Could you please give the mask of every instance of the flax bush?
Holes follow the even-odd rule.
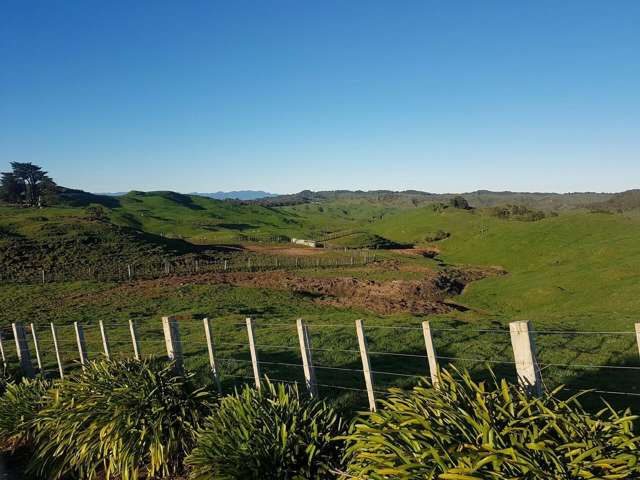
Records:
[[[48,381],[24,379],[15,383],[9,381],[3,385],[3,392],[0,396],[0,451],[8,451],[12,452],[19,448],[29,446],[33,438],[33,421],[37,414],[44,405],[45,401],[45,395],[50,385]]]
[[[29,470],[46,479],[55,480],[67,475],[89,480],[102,477],[129,480],[141,478],[164,478],[182,472],[184,456],[194,447],[196,430],[208,412],[213,397],[204,390],[196,388],[189,377],[175,376],[172,365],[129,360],[110,362],[91,362],[81,373],[67,379],[49,393],[49,404],[39,413],[35,423],[35,450]]]
[[[392,389],[389,397],[381,403],[377,413],[364,414],[356,420],[348,437],[347,457],[350,462],[347,473],[357,478],[376,480],[385,479],[432,479],[455,480],[492,479],[610,479],[639,478],[640,470],[638,465],[640,440],[634,433],[633,423],[636,418],[627,411],[617,412],[605,404],[600,412],[592,414],[583,409],[576,395],[564,401],[558,397],[559,389],[538,399],[529,398],[517,388],[504,381],[474,382],[467,372],[442,371],[442,387],[434,390],[425,380],[410,392]]]
[[[207,420],[206,425],[199,433],[197,446],[186,462],[193,467],[192,478],[199,480],[215,479],[272,480],[304,479],[308,480],[334,478],[330,468],[339,462],[343,444],[333,438],[346,433],[344,422],[332,407],[323,402],[303,398],[296,387],[282,384],[275,385],[267,381],[260,390],[246,387],[238,393],[222,398],[219,406]]]

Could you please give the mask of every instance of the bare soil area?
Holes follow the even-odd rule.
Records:
[[[119,285],[110,290],[86,294],[75,294],[65,299],[67,301],[78,301],[97,300],[101,297],[134,293],[152,298],[157,295],[158,290],[192,284],[226,284],[244,287],[289,290],[307,296],[314,302],[347,308],[360,308],[384,315],[398,313],[429,314],[451,312],[456,306],[447,301],[450,297],[460,294],[468,282],[491,276],[503,274],[505,272],[497,267],[484,269],[476,267],[463,268],[457,267],[444,272],[432,270],[426,267],[413,267],[413,271],[419,272],[422,278],[415,280],[394,280],[382,281],[343,276],[328,278],[320,278],[304,276],[304,272],[294,272],[283,270],[267,272],[242,272],[212,273],[189,276],[180,276],[135,282]],[[370,268],[396,269],[405,271],[411,267],[391,261],[387,261]]]
[[[245,248],[246,251],[268,255],[297,256],[307,256],[322,255],[331,251],[329,250],[320,248],[304,247],[297,247],[286,245],[254,245],[246,245]]]

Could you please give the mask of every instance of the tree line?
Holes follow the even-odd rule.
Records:
[[[29,206],[40,206],[56,197],[57,187],[55,183],[41,167],[31,163],[11,162],[11,172],[2,172],[0,178],[0,199],[6,202],[16,204],[21,204]]]

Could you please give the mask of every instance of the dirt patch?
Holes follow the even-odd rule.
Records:
[[[364,309],[383,315],[398,313],[429,314],[450,312],[457,308],[448,299],[462,292],[468,282],[489,276],[503,274],[504,270],[497,267],[487,268],[469,267],[469,269],[458,267],[441,272],[424,267],[413,266],[413,271],[419,271],[421,278],[412,280],[394,280],[384,281],[343,277],[325,278],[307,277],[302,274],[288,271],[211,273],[199,275],[154,279],[119,285],[109,290],[84,294],[76,294],[65,297],[64,302],[99,302],[115,296],[139,295],[144,298],[154,298],[162,291],[165,296],[167,289],[178,288],[185,285],[208,284],[225,284],[244,287],[286,290],[307,296],[314,302],[341,307]],[[407,270],[408,266],[389,261],[377,267],[387,271],[393,267],[398,270]]]
[[[329,250],[319,248],[303,247],[293,247],[288,245],[284,246],[250,245],[246,245],[244,250],[262,254],[289,256],[307,256],[322,255],[328,253]]]
[[[408,256],[434,258],[440,254],[440,249],[436,247],[413,247],[415,248],[398,249],[394,249],[393,252],[399,254]]]

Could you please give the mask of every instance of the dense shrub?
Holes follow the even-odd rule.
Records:
[[[496,206],[489,210],[489,213],[493,216],[503,219],[512,219],[522,221],[538,221],[543,219],[547,216],[544,211],[528,209],[528,207],[521,205],[505,205],[503,206]]]
[[[443,240],[450,237],[451,235],[450,233],[443,230],[438,230],[434,233],[430,233],[425,236],[425,241],[430,242],[434,242],[438,241]]]
[[[633,417],[627,412],[617,412],[607,406],[598,414],[590,414],[581,407],[575,396],[565,401],[557,397],[557,390],[539,399],[530,399],[517,388],[502,381],[494,381],[492,385],[474,382],[467,373],[446,372],[442,373],[442,387],[437,391],[424,382],[409,393],[394,389],[377,413],[367,414],[355,422],[350,435],[347,454],[350,459],[348,473],[358,478],[377,479],[534,479],[638,478],[640,471],[638,464],[640,441],[633,433]]]
[[[70,474],[90,480],[104,474],[108,478],[134,479],[141,478],[163,478],[181,471],[184,456],[194,447],[196,429],[209,411],[211,395],[201,389],[196,389],[189,377],[175,376],[172,365],[128,360],[128,361],[90,363],[81,373],[67,379],[49,393],[49,403],[39,414],[35,422],[35,452],[29,468],[32,472],[52,480]]]
[[[275,385],[265,381],[260,391],[247,387],[240,392],[222,399],[219,406],[207,420],[206,425],[198,436],[198,445],[186,462],[193,467],[193,478],[200,480],[211,479],[275,480],[300,479],[324,479],[334,477],[329,471],[331,466],[338,462],[343,444],[333,438],[346,433],[343,421],[333,408],[322,402],[302,398],[296,386]]]
[[[455,208],[457,209],[461,209],[468,210],[471,208],[467,200],[462,196],[458,195],[450,199],[450,205]]]
[[[46,392],[50,385],[48,381],[25,379],[16,383],[9,382],[4,386],[2,395],[0,397],[0,451],[12,451],[30,444],[33,436],[33,420],[44,404]]]

